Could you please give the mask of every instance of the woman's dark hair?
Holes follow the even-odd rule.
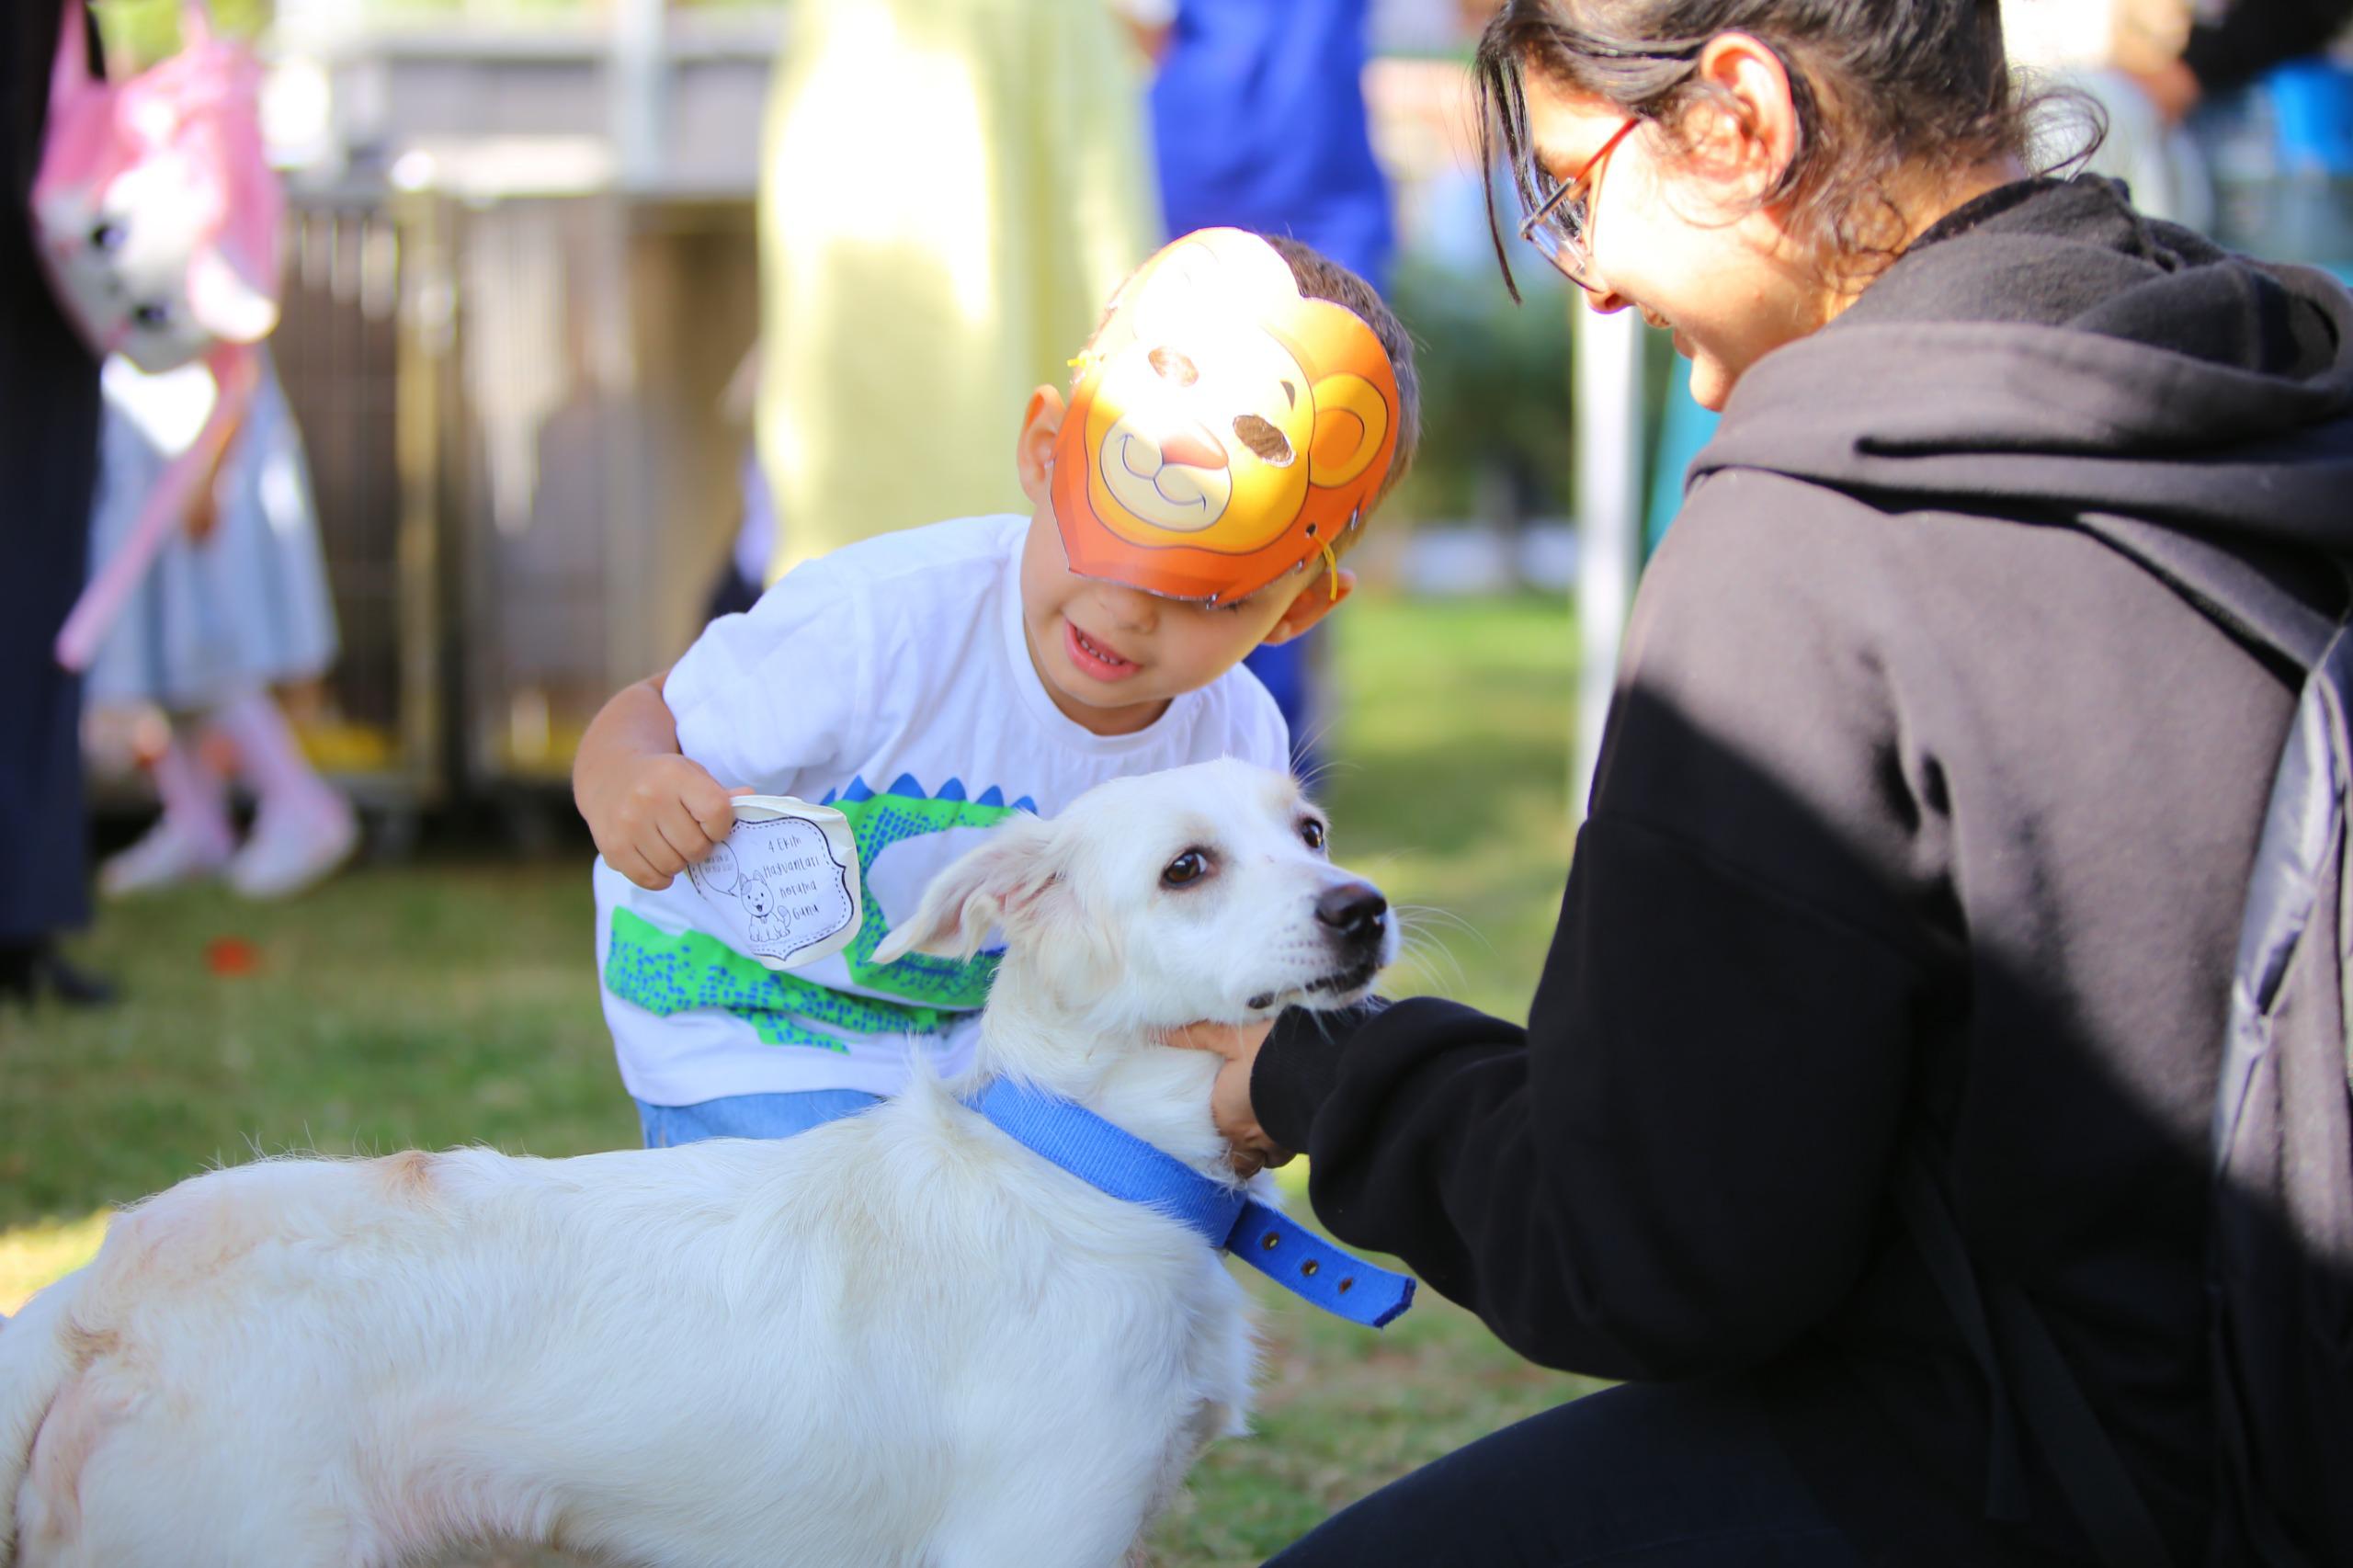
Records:
[[[1790,201],[1800,236],[1840,267],[1866,273],[1893,258],[1903,235],[1889,221],[1900,217],[1888,176],[1904,168],[1959,169],[2028,152],[2031,108],[2015,88],[2005,49],[1997,0],[1510,0],[1488,23],[1474,59],[1483,166],[1494,169],[1498,142],[1524,203],[1536,190],[1522,84],[1525,72],[1566,90],[1603,99],[1677,136],[1688,111],[1720,90],[1696,76],[1699,51],[1719,33],[1742,32],[1774,51],[1788,72],[1800,125],[1799,144],[1779,180],[1757,205]],[[1508,284],[1510,270],[1491,182],[1488,216]]]

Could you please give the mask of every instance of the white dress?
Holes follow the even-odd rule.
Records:
[[[210,709],[260,687],[318,676],[333,663],[339,643],[310,479],[299,433],[266,347],[254,401],[220,470],[215,526],[203,540],[178,530],[165,543],[108,634],[86,674],[86,700],[97,706],[148,701],[182,712]],[[105,366],[100,469],[92,528],[92,561],[103,562],[129,531],[150,485],[201,426],[214,390],[201,365],[150,377],[117,358]]]

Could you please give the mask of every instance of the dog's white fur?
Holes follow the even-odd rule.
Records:
[[[867,1113],[783,1142],[729,1141],[545,1162],[472,1150],[360,1161],[278,1159],[197,1176],[119,1215],[96,1261],[38,1296],[0,1332],[0,1558],[25,1568],[386,1565],[464,1540],[511,1536],[651,1564],[901,1564],[928,1568],[1101,1568],[1120,1561],[1210,1437],[1239,1428],[1253,1360],[1244,1295],[1214,1252],[1173,1221],[1097,1192],[1017,1144],[931,1082]],[[1281,776],[1222,762],[1102,786],[1050,824],[1017,818],[947,870],[891,946],[972,950],[995,926],[1009,945],[985,1017],[975,1080],[1006,1074],[1077,1100],[1199,1169],[1231,1177],[1207,1106],[1216,1057],[1158,1045],[1154,1031],[1204,1017],[1238,1019],[1298,1001],[1350,1002],[1371,978],[1313,905],[1346,876],[1302,842],[1312,810]],[[1161,873],[1188,847],[1207,851],[1208,875],[1172,888]],[[1394,955],[1385,922],[1374,962]]]

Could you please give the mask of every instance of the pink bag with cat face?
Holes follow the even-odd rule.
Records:
[[[47,131],[31,201],[39,247],[68,315],[97,353],[121,353],[146,372],[169,369],[201,358],[219,345],[257,342],[276,325],[284,197],[266,156],[258,124],[259,65],[247,51],[212,35],[203,0],[186,0],[180,51],[124,82],[94,78],[87,59],[82,0],[64,0],[65,19],[53,68]]]
[[[31,201],[37,244],[66,313],[98,355],[119,354],[150,374],[204,359],[218,387],[212,412],[196,439],[158,474],[122,542],[97,570],[57,636],[54,655],[67,669],[84,669],[164,540],[180,525],[249,404],[257,371],[254,345],[277,326],[284,195],[265,152],[258,123],[259,65],[247,51],[212,35],[203,0],[184,0],[181,51],[120,84],[95,78],[89,70],[82,0],[65,0],[44,143]]]

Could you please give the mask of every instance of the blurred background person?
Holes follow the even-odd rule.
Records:
[[[154,707],[167,716],[165,732],[146,760],[163,811],[147,834],[100,869],[101,890],[117,897],[219,873],[242,895],[281,897],[311,886],[346,860],[358,842],[352,805],[313,771],[271,688],[317,681],[334,662],[338,644],[307,462],[272,359],[265,347],[255,399],[182,528],[161,550],[104,641],[87,676],[92,708]],[[202,365],[148,376],[118,357],[106,364],[103,462],[91,541],[95,559],[104,559],[130,528],[157,477],[199,430],[216,390]],[[252,832],[238,844],[222,759],[254,795]]]
[[[1388,182],[1374,155],[1362,85],[1368,49],[1369,0],[1178,0],[1150,92],[1154,142],[1166,231],[1173,235],[1221,225],[1295,237],[1354,271],[1386,296],[1394,236]],[[1245,662],[1269,688],[1290,728],[1295,767],[1312,774],[1323,720],[1318,694],[1325,638],[1313,633],[1255,652]]]
[[[2353,24],[2353,0],[2234,0],[2217,16],[2198,15],[2175,0],[2129,0],[2120,64],[2130,70],[2162,111],[2178,120],[2205,97],[2245,85],[2277,64],[2321,51]]]
[[[2211,195],[2203,159],[2191,137],[2165,115],[2129,66],[2160,32],[2177,38],[2188,22],[2187,0],[2120,0],[2056,6],[2048,0],[2005,0],[2000,11],[2010,62],[2030,74],[2034,90],[2043,95],[2037,108],[2037,139],[2047,162],[2077,156],[2096,141],[2081,167],[2128,182],[2137,210],[2205,230],[2212,222]]]
[[[76,1004],[108,1000],[109,987],[69,964],[56,948],[60,933],[85,925],[89,915],[77,679],[57,666],[50,646],[83,585],[99,421],[98,364],[61,312],[38,262],[31,233],[29,194],[40,154],[50,79],[65,9],[44,0],[19,0],[0,22],[0,472],[10,496],[0,535],[7,563],[0,574],[0,997],[54,996]]]
[[[1154,193],[1142,138],[1141,57],[1120,15],[1102,0],[804,0],[794,7],[767,117],[759,205],[764,356],[756,415],[761,459],[780,527],[767,577],[855,539],[982,509],[1018,510],[1022,504],[1001,457],[1033,387],[1068,383],[1067,346],[1088,340],[1100,303],[1156,245]]]
[[[1165,226],[1172,235],[1215,225],[1292,235],[1348,267],[1380,289],[1386,283],[1394,238],[1388,182],[1374,155],[1362,85],[1368,49],[1369,0],[1299,0],[1275,6],[1246,0],[1179,0],[1151,89],[1152,123]]]
[[[2097,93],[2109,119],[2109,137],[2088,167],[2130,181],[2135,207],[2204,230],[2229,249],[2275,261],[2303,261],[2353,278],[2353,71],[2346,52],[2353,0],[2233,0],[2227,5],[2190,5],[2188,0],[2121,0],[2071,21],[2072,13],[2027,0],[2012,0],[2004,19],[2022,18],[2015,43],[2056,40],[2067,79]]]
[[[707,605],[707,619],[750,610],[765,587],[768,565],[776,553],[777,526],[774,506],[752,427],[758,385],[762,347],[756,341],[745,354],[718,401],[717,412],[732,441],[740,442],[734,494],[740,513],[730,550],[714,578]]]

